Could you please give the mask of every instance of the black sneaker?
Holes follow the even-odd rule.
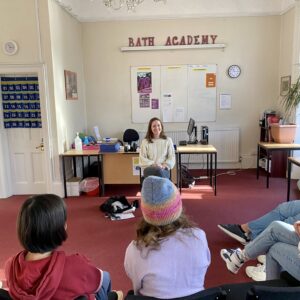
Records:
[[[218,227],[220,229],[226,234],[233,238],[241,243],[241,244],[246,245],[250,240],[246,234],[247,233],[243,232],[238,224],[219,224]]]

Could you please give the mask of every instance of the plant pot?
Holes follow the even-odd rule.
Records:
[[[293,142],[295,138],[297,125],[293,124],[282,125],[277,123],[272,123],[274,124],[270,124],[271,130],[271,135],[273,139],[276,143],[290,144],[293,143]]]

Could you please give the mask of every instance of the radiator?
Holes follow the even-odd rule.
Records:
[[[217,150],[217,157],[218,163],[228,163],[239,162],[240,155],[239,152],[239,128],[235,128],[209,129],[209,144],[213,145]],[[183,130],[179,131],[165,131],[166,135],[172,138],[174,144],[178,145],[180,140],[187,140],[188,138],[187,132]],[[185,163],[202,163],[206,162],[206,155],[183,155],[181,160]],[[145,131],[139,131],[140,141],[145,137]]]

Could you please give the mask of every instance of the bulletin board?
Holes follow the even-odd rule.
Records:
[[[213,64],[208,65],[180,65],[158,66],[131,67],[131,84],[132,106],[132,119],[133,123],[146,123],[153,117],[158,117],[164,122],[188,122],[190,117],[199,122],[216,121],[216,96],[216,81],[217,65]]]

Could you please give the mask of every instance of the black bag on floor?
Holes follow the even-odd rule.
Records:
[[[189,170],[186,165],[181,165],[181,173],[182,183],[182,187],[186,188],[194,185],[195,184],[195,180],[193,176],[190,174]]]
[[[102,204],[101,204],[99,208],[102,212],[110,214],[121,213],[133,207],[138,207],[138,202],[137,200],[132,203],[134,204],[129,203],[129,202],[125,196],[112,196]]]

